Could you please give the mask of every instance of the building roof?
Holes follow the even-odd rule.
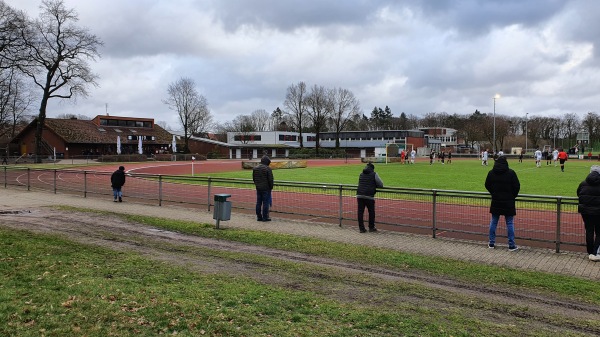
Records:
[[[190,140],[212,144],[220,146],[229,147],[234,146],[231,144],[225,143],[220,141],[208,138],[198,137],[194,136],[190,136]],[[172,131],[172,134],[177,136],[179,140],[179,138],[183,138],[185,135],[183,131]]]
[[[170,144],[172,141],[172,134],[155,124],[150,128],[142,127],[100,126],[96,124],[93,120],[67,119],[61,119],[47,118],[45,121],[45,127],[53,132],[67,143],[98,144],[115,143],[118,135],[122,144],[138,144],[138,136],[149,136],[154,137],[153,140],[144,139],[144,143],[165,144]],[[37,118],[28,127],[35,127],[37,124]],[[137,136],[132,139],[128,139],[128,136]]]

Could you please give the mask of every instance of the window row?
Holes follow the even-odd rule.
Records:
[[[156,140],[156,137],[154,136],[144,136],[132,135],[128,135],[127,138],[129,140],[139,140],[141,137],[142,141],[152,141]]]
[[[113,119],[109,119],[101,118],[100,121],[100,125],[109,126],[135,127],[153,128],[152,127],[152,122],[150,121],[139,121],[131,120]]]

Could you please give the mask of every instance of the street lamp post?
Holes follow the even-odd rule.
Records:
[[[495,114],[496,110],[496,99],[500,98],[500,96],[501,95],[497,94],[493,97],[493,104],[494,102],[493,109],[493,153],[496,154],[496,147],[495,149],[496,143],[496,118]]]
[[[525,151],[526,153],[527,149],[528,135],[528,113],[526,113],[526,131],[525,129],[526,134]]]

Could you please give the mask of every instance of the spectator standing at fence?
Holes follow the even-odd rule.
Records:
[[[600,261],[600,165],[592,166],[589,174],[584,181],[580,182],[577,193],[579,199],[578,212],[580,213],[584,223],[586,236],[586,247],[589,260],[594,261]]]
[[[509,166],[505,156],[501,156],[496,160],[493,168],[488,173],[485,183],[485,187],[491,195],[491,205],[490,207],[491,219],[489,227],[489,239],[488,248],[495,248],[496,238],[496,230],[500,216],[504,216],[506,222],[509,250],[514,251],[518,249],[515,243],[514,222],[514,217],[516,214],[515,200],[520,190],[520,183],[516,174]]]
[[[368,228],[369,232],[376,232],[375,223],[375,196],[377,189],[383,187],[383,182],[375,171],[373,163],[368,163],[359,176],[359,180],[357,189],[358,223],[360,233],[366,232],[364,224],[364,211],[366,206],[368,212]]]
[[[113,190],[114,203],[115,202],[122,202],[122,187],[125,183],[126,179],[125,174],[125,170],[124,166],[120,166],[111,176],[111,186]]]
[[[271,169],[269,166],[271,162],[268,156],[263,156],[259,165],[253,168],[253,181],[255,185],[257,198],[255,210],[257,218],[257,221],[271,221],[269,215],[270,207],[272,202],[271,197],[271,193],[273,188],[274,182],[273,174]]]
[[[2,165],[8,165],[8,160],[7,153],[4,153],[2,159]]]
[[[561,171],[564,172],[564,163],[568,160],[568,156],[566,152],[561,148],[559,150],[558,158],[560,163]]]
[[[452,156],[452,154],[451,150],[449,150],[447,156],[448,157],[447,162],[449,164],[451,164]]]

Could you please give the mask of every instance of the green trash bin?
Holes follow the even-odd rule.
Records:
[[[213,212],[213,217],[216,221],[216,227],[218,230],[220,221],[225,221],[230,220],[231,214],[231,202],[226,199],[232,196],[229,194],[214,194],[214,202],[215,206]]]

